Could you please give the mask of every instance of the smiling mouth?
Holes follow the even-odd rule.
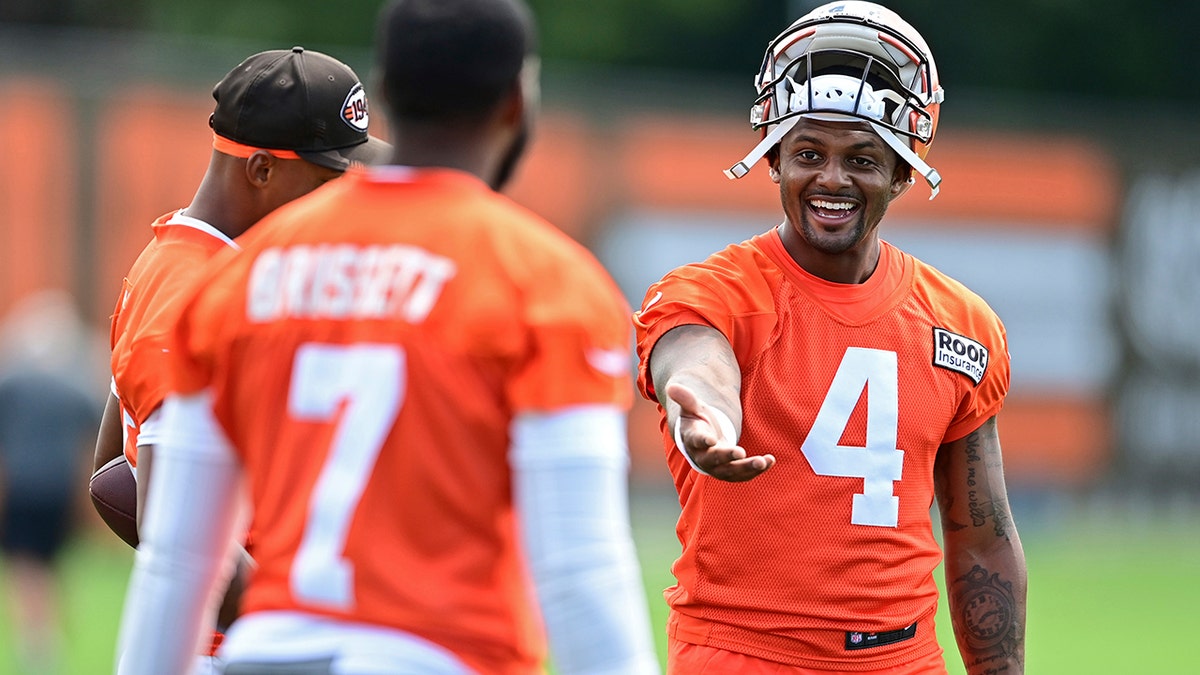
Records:
[[[820,198],[811,198],[806,201],[809,209],[818,219],[832,224],[844,222],[857,214],[860,208],[857,202],[844,199],[838,199],[824,197]]]

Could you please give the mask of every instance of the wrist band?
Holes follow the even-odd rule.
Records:
[[[711,415],[716,421],[721,435],[720,440],[736,444],[737,440],[736,431],[732,422],[728,416],[719,409],[710,407]],[[710,476],[710,474],[699,467],[694,461],[691,456],[684,448],[681,431],[682,414],[676,420],[674,427],[674,441],[677,448],[682,454],[687,462],[694,470],[703,475]]]

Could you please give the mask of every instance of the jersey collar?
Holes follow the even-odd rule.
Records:
[[[164,222],[161,225],[175,225],[187,227],[195,229],[205,233],[221,241],[236,250],[240,250],[241,247],[231,238],[210,224],[199,219],[188,216],[184,214],[184,209],[180,209]]]

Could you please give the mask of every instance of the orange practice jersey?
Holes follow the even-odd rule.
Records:
[[[1010,365],[1002,323],[980,298],[943,274],[884,242],[878,269],[861,285],[834,284],[807,274],[788,256],[775,229],[672,272],[649,289],[644,307],[635,317],[641,366],[638,386],[646,397],[657,401],[646,363],[655,342],[668,330],[684,324],[710,325],[729,338],[742,372],[743,423],[740,443],[750,455],[773,453],[778,464],[750,482],[730,483],[703,476],[690,469],[663,422],[663,444],[683,509],[676,529],[683,551],[673,568],[678,583],[665,592],[672,614],[667,628],[674,638],[810,668],[844,671],[881,669],[939,652],[932,624],[938,599],[933,573],[942,556],[931,529],[934,459],[940,445],[965,436],[999,411],[1008,387]]]
[[[181,392],[212,391],[214,412],[245,467],[253,504],[257,569],[243,599],[243,611],[293,610],[401,629],[446,647],[482,673],[540,673],[546,645],[516,532],[508,461],[509,425],[516,414],[549,412],[582,405],[630,406],[632,395],[629,308],[611,280],[584,247],[468,174],[450,170],[389,168],[356,170],[274,213],[239,240],[244,251],[217,262],[182,316],[176,336],[176,380]]]
[[[152,225],[154,238],[139,255],[124,281],[110,325],[111,369],[121,405],[125,442],[124,452],[131,466],[137,465],[138,428],[163,401],[170,387],[164,349],[186,291],[198,276],[205,262],[221,249],[233,247],[232,241],[207,224],[171,212],[160,217]]]

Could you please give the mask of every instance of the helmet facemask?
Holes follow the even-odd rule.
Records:
[[[796,22],[769,46],[755,84],[760,93],[751,108],[751,128],[764,130],[764,140],[740,162],[725,172],[730,178],[740,178],[790,131],[800,118],[842,122],[866,122],[910,166],[927,180],[936,196],[941,176],[923,160],[936,129],[937,112],[944,93],[936,83],[936,70],[919,35],[895,15],[893,21],[902,25],[899,31],[882,22],[870,3],[845,3],[869,8],[860,15],[841,13],[820,15],[822,8]]]

